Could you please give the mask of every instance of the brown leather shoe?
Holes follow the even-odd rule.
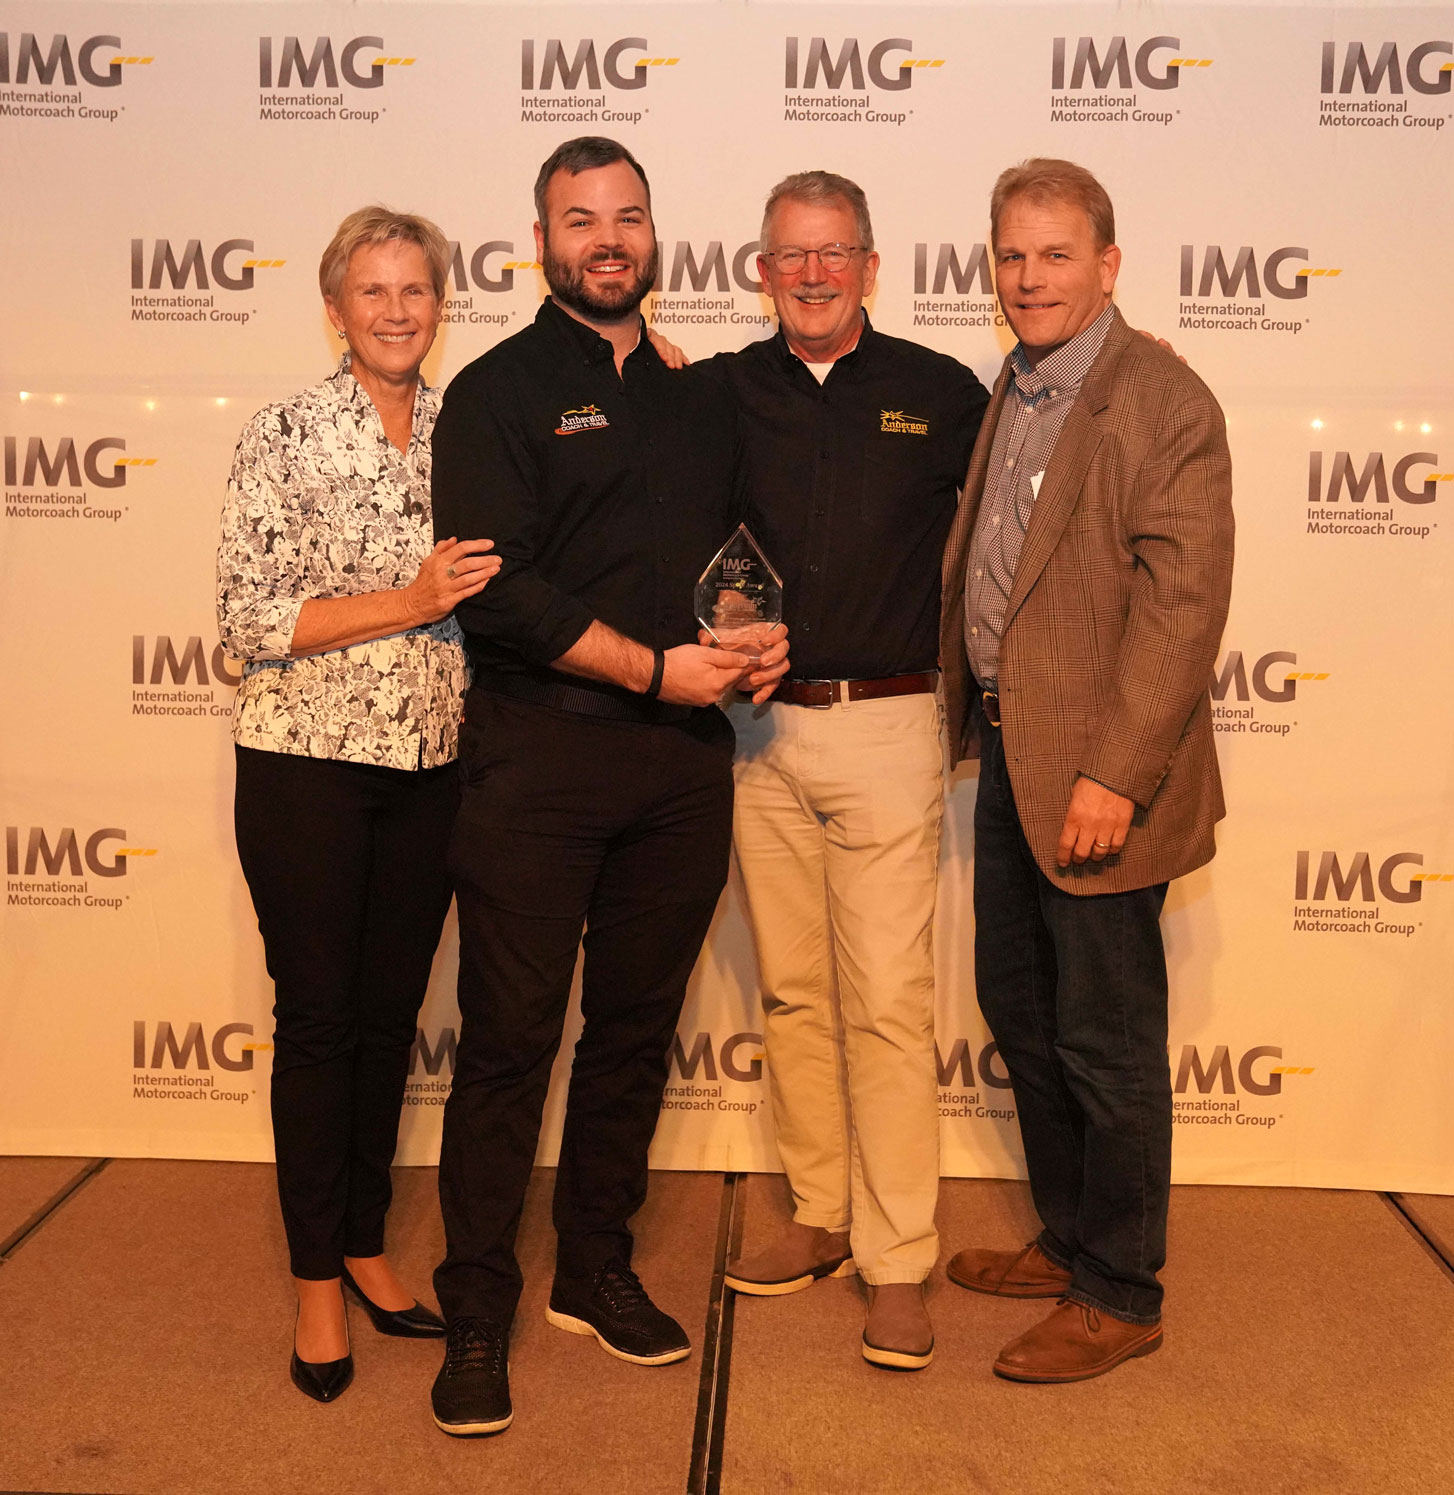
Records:
[[[1151,1354],[1163,1345],[1162,1325],[1140,1325],[1115,1319],[1081,1303],[1064,1298],[1049,1316],[1001,1350],[992,1368],[1001,1377],[1022,1382],[1055,1383],[1085,1380],[1106,1373],[1128,1359]]]
[[[923,1282],[870,1285],[868,1289],[868,1307],[862,1341],[862,1357],[874,1365],[897,1370],[919,1370],[930,1364],[934,1351],[934,1335],[925,1304]]]
[[[845,1277],[856,1273],[847,1231],[834,1232],[789,1221],[773,1240],[750,1256],[737,1258],[727,1263],[724,1273],[724,1282],[739,1293],[760,1296],[779,1296],[801,1291],[824,1277]]]
[[[1017,1252],[972,1248],[961,1251],[951,1258],[946,1268],[949,1279],[964,1288],[991,1295],[1023,1298],[1060,1297],[1070,1286],[1071,1274],[1044,1255],[1036,1242]]]

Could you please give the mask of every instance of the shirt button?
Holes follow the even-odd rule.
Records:
[[[1013,468],[1015,465],[1015,460],[1012,456],[1011,458],[1007,459],[1006,466],[1008,468]]]
[[[999,526],[1001,522],[1001,517],[997,515],[992,517],[992,522],[994,526]]]
[[[809,571],[812,573],[818,573],[819,567],[815,564],[809,565]]]
[[[975,573],[976,579],[982,579],[983,573],[983,569],[977,569]]]
[[[970,631],[971,635],[977,637],[978,633],[977,625],[971,627]]]
[[[826,461],[830,459],[830,450],[824,449],[819,452],[820,459]]]

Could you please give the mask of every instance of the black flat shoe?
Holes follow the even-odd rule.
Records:
[[[362,1291],[348,1270],[343,1268],[342,1280],[355,1296],[378,1332],[395,1337],[428,1338],[441,1338],[445,1336],[445,1324],[437,1315],[416,1301],[412,1307],[404,1310],[387,1310],[372,1302]]]
[[[354,1363],[351,1353],[338,1360],[326,1362],[304,1362],[294,1350],[290,1364],[290,1375],[295,1387],[316,1401],[327,1403],[337,1399],[350,1385],[354,1376]]]

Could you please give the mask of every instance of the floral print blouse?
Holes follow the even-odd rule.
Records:
[[[407,453],[390,444],[371,399],[352,374],[347,353],[330,379],[253,416],[240,437],[224,504],[217,574],[217,607],[221,640],[229,656],[246,661],[234,711],[234,741],[249,748],[409,769],[445,764],[456,756],[458,726],[468,677],[460,630],[453,618],[303,659],[288,656],[303,601],[397,589],[411,582],[433,545],[430,499],[430,441],[440,402],[439,391],[419,383]]]

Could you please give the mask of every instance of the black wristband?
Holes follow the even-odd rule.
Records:
[[[653,651],[653,668],[650,682],[645,692],[647,697],[653,699],[657,698],[663,681],[665,666],[665,658],[664,651],[658,648]]]

